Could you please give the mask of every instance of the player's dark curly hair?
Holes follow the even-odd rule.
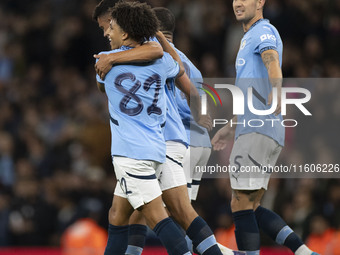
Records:
[[[95,8],[92,17],[94,21],[97,21],[98,17],[102,16],[103,15],[110,11],[118,1],[119,0],[101,0]]]
[[[153,8],[153,10],[158,19],[160,23],[160,31],[174,33],[175,27],[175,17],[172,12],[168,9],[163,7],[155,7],[157,8]]]
[[[149,39],[154,36],[158,30],[159,22],[156,16],[150,6],[145,3],[135,2],[131,2],[119,1],[114,7],[112,11],[112,18],[114,19],[124,32],[128,33],[129,37],[139,43]]]

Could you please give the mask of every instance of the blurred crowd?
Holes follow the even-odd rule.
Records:
[[[110,206],[115,182],[110,154],[110,134],[106,98],[96,89],[93,54],[109,49],[109,44],[91,17],[98,0],[36,0],[32,1],[2,0],[0,4],[0,246],[59,245],[62,234],[69,225],[84,217],[90,217],[103,227],[107,227],[107,212]],[[284,43],[283,73],[285,77],[308,78],[340,78],[340,0],[304,0],[267,0],[264,16],[278,28]],[[175,45],[185,53],[200,69],[204,77],[235,77],[234,63],[240,40],[243,34],[241,27],[235,20],[230,0],[149,0],[150,5],[168,7],[176,15]],[[326,232],[340,230],[340,179],[271,179],[270,190],[264,199],[265,206],[277,211],[303,239],[323,237]],[[313,117],[303,120],[304,125],[287,130],[287,145],[279,158],[279,163],[339,163],[340,147],[338,132],[340,121],[340,83],[332,80],[333,85],[315,86],[311,87],[313,98],[309,104]],[[196,206],[212,228],[222,234],[230,232],[231,223],[229,206],[230,188],[228,179],[204,179]]]

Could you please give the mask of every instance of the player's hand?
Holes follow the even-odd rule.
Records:
[[[212,129],[212,121],[210,115],[201,115],[199,118],[199,120],[197,122],[199,125],[205,128],[209,131],[213,130]]]
[[[279,88],[277,88],[277,106],[274,112],[275,117],[276,116],[280,114],[281,112],[281,87]],[[270,105],[272,104],[273,98],[273,91],[269,94],[268,99],[268,103],[266,104]]]
[[[112,66],[112,63],[109,55],[107,54],[102,54],[98,55],[96,54],[95,53],[94,58],[98,59],[97,63],[95,65],[95,70],[96,72],[102,80],[104,80],[107,73],[111,70]]]
[[[214,150],[217,151],[223,150],[227,145],[230,140],[232,139],[233,133],[234,133],[232,128],[228,125],[226,125],[217,132],[212,139],[211,142],[212,145]]]

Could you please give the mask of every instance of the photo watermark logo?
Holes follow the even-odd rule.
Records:
[[[272,103],[269,108],[266,101],[255,88],[251,87],[247,88],[247,99],[239,87],[229,84],[215,84],[214,87],[204,83],[201,83],[210,89],[216,95],[220,102],[221,106],[223,105],[220,96],[215,89],[222,89],[231,92],[233,103],[233,115],[245,115],[245,106],[247,107],[251,116],[259,116],[259,119],[248,119],[241,122],[231,123],[231,125],[247,125],[250,127],[263,127],[266,121],[271,123],[273,128],[276,122],[281,122],[281,125],[285,127],[294,127],[298,125],[298,121],[294,119],[288,119],[270,118],[266,119],[260,116],[268,116],[274,113],[278,104],[278,88],[272,88]],[[311,92],[305,88],[295,87],[281,87],[281,116],[287,116],[287,105],[293,105],[299,109],[305,116],[312,116],[311,112],[303,105],[311,100]],[[201,111],[202,115],[207,115],[207,96],[204,94],[201,101]],[[226,119],[213,119],[213,126],[226,124],[230,121]],[[254,105],[254,97],[258,99],[265,106],[264,109],[256,109]],[[216,107],[217,105],[216,100],[208,90],[202,88],[213,100]],[[298,98],[288,98],[289,93],[302,96]]]
[[[202,107],[201,111],[203,115],[207,115],[207,94],[211,97],[216,107],[217,105],[217,103],[214,97],[210,91],[204,88],[198,88],[202,90],[207,93],[201,96],[201,107]],[[223,106],[222,101],[219,95],[215,89],[211,86],[205,83],[201,82],[198,82],[202,85],[210,89],[217,97],[219,101],[221,106]]]

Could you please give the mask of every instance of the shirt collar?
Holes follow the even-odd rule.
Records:
[[[265,21],[269,23],[269,20],[268,19],[264,19],[262,18],[253,23],[247,32],[244,33],[246,34],[248,32],[259,23],[262,21]]]

